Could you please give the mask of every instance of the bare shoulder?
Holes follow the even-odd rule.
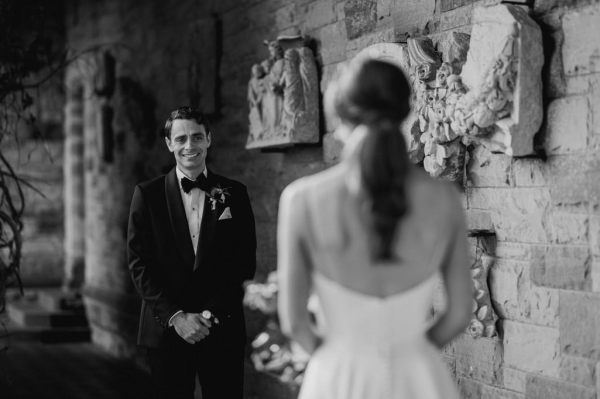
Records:
[[[296,199],[299,197],[319,197],[331,195],[332,190],[335,190],[343,180],[343,169],[338,165],[321,172],[300,178],[289,184],[284,190],[282,194],[282,200],[291,200]]]

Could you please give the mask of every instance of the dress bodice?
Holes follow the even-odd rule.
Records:
[[[406,291],[382,298],[375,296],[361,293],[346,287],[316,271],[313,275],[316,293],[319,301],[319,323],[321,323],[326,344],[347,345],[355,350],[365,349],[368,353],[390,355],[399,351],[406,355],[406,347],[425,340],[424,334],[430,324],[430,312],[437,273]]]

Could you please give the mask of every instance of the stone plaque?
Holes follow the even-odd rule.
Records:
[[[464,101],[466,111],[473,114],[474,122],[480,126],[481,132],[470,134],[476,142],[483,144],[493,152],[501,152],[514,156],[533,154],[533,137],[540,127],[543,116],[541,70],[544,62],[541,31],[537,24],[529,17],[524,9],[517,6],[499,5],[491,7],[479,7],[474,10],[470,47],[461,76],[468,93]]]
[[[249,110],[249,132],[246,149],[284,147],[299,143],[317,143],[319,139],[319,83],[316,65],[312,51],[305,44],[305,39],[301,36],[281,36],[273,41],[264,41],[270,52],[270,57],[252,66],[247,95]]]
[[[443,42],[443,54],[438,51],[429,38],[408,39],[408,51],[410,63],[409,75],[413,90],[414,113],[409,117],[411,158],[416,162],[422,162],[425,169],[433,176],[462,183],[466,145],[482,144],[493,152],[500,152],[515,156],[521,156],[533,153],[533,137],[539,129],[542,119],[542,102],[541,69],[543,62],[541,31],[521,7],[509,5],[497,5],[489,7],[479,7],[474,10],[472,36],[453,32],[447,41]]]

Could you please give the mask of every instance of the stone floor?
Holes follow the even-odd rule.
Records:
[[[130,361],[117,359],[90,343],[48,344],[33,342],[12,342],[6,351],[0,352],[0,398],[5,399],[89,399],[143,399],[151,398],[150,376]]]

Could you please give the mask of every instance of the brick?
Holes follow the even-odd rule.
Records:
[[[507,242],[501,241],[497,244],[495,253],[497,257],[505,259],[524,260],[530,260],[538,257],[546,250],[544,245],[529,244],[513,242]]]
[[[492,232],[494,230],[490,213],[488,211],[474,210],[468,209],[466,210],[467,226],[469,231],[485,231]]]
[[[345,26],[348,39],[353,39],[370,32],[374,31],[377,23],[377,0],[350,0],[345,2],[344,10],[345,18]]]
[[[503,367],[503,386],[506,388],[516,392],[523,393],[525,392],[526,381],[527,373],[520,370],[508,367]]]
[[[347,45],[347,59],[350,60],[357,54],[362,50],[374,44],[392,42],[394,41],[395,33],[393,28],[389,27],[378,30],[371,33],[366,34],[354,39],[350,40]]]
[[[547,185],[547,167],[541,159],[533,159],[529,158],[525,159],[520,159],[513,159],[512,168],[512,180],[517,187],[541,187]]]
[[[501,367],[503,360],[502,342],[497,339],[491,338],[473,338],[466,334],[464,334],[456,340],[455,352],[456,364],[456,372],[458,377],[466,377],[489,384],[498,385],[502,379],[502,371]]]
[[[595,77],[595,75],[574,75],[565,77],[565,96],[580,95],[584,95],[588,93],[591,89],[591,82]]]
[[[470,209],[476,209],[489,210],[492,216],[492,222],[499,241],[517,241],[525,243],[542,243],[548,241],[548,234],[546,230],[546,213],[550,203],[549,191],[545,188],[517,188],[513,189],[495,188],[474,188],[466,190]]]
[[[546,136],[544,146],[547,154],[562,154],[584,150],[587,145],[588,128],[587,124],[588,110],[588,103],[586,97],[582,96],[573,96],[552,101],[548,107]]]
[[[344,145],[335,138],[332,133],[327,133],[323,138],[323,158],[326,163],[336,163],[340,161],[341,154],[343,146]]]
[[[595,369],[597,362],[594,360],[566,355],[561,356],[560,369],[560,379],[567,382],[594,388],[596,383],[596,371]]]
[[[596,360],[600,360],[600,314],[598,310],[600,307],[600,296],[596,294],[562,291],[560,294],[560,344],[562,352],[569,355],[589,358]]]
[[[527,399],[596,399],[596,394],[594,389],[589,388],[574,384],[567,383],[556,379],[547,378],[539,375],[529,375],[527,379],[526,394]]]
[[[469,6],[458,8],[445,12],[441,13],[438,31],[445,31],[458,28],[463,26],[467,26],[471,25],[472,16],[473,8],[470,4]]]
[[[529,322],[545,326],[558,327],[559,297],[556,290],[536,286],[532,284],[529,275],[530,262],[501,259],[497,259],[491,270],[489,280],[490,290],[494,307],[501,318],[524,322]]]
[[[505,187],[510,186],[511,166],[511,157],[504,154],[493,154],[483,146],[476,146],[471,153],[469,162],[467,166],[467,185],[475,187]]]
[[[600,37],[600,6],[597,4],[592,6],[576,10],[565,14],[563,18],[563,27],[565,38],[562,48],[563,59],[565,74],[569,75],[576,74],[583,74],[593,72],[600,72],[600,43],[596,40],[591,40],[589,38]]]
[[[590,92],[591,120],[591,129],[593,137],[596,137],[600,135],[600,78],[596,74],[594,79],[590,79],[591,93]]]
[[[346,47],[346,33],[343,21],[328,25],[314,31],[314,37],[319,41],[321,49],[317,51],[318,55],[320,51],[322,64],[326,65],[335,63],[346,60],[346,55],[345,51]]]
[[[553,205],[587,210],[588,205],[597,207],[600,202],[600,172],[600,158],[592,155],[585,155],[583,156],[563,156],[551,157],[548,159],[549,171],[548,170],[550,192]]]
[[[588,247],[562,246],[549,246],[543,254],[537,259],[532,262],[531,273],[531,280],[536,284],[541,286],[564,289],[587,290],[591,289],[591,280],[590,276],[591,260]]]
[[[525,399],[525,395],[521,393],[495,387],[489,386],[484,386],[482,389],[482,394],[481,399]]]
[[[392,16],[392,13],[394,9],[394,0],[378,0],[377,3],[377,16],[379,20],[384,19],[386,19]]]
[[[306,9],[304,16],[300,10],[297,10],[297,14],[300,16],[304,26],[304,31],[308,31],[327,25],[329,25],[336,22],[337,18],[336,11],[336,4],[335,0],[319,0],[309,3]]]
[[[323,66],[322,70],[321,81],[321,92],[325,93],[327,89],[331,82],[337,78],[346,64],[345,62],[341,62],[337,63],[329,64]],[[325,132],[332,132],[335,128],[330,119],[326,114],[324,120],[326,123]]]
[[[440,10],[442,12],[444,12],[476,2],[478,0],[441,0],[439,4]]]
[[[397,3],[395,11],[392,15],[394,29],[395,27],[396,32],[408,33],[414,36],[420,33],[428,33],[428,26],[432,21],[435,9],[435,0],[403,0],[400,7]]]
[[[595,257],[591,264],[591,268],[592,292],[600,292],[600,259]]]
[[[558,377],[559,373],[560,356],[559,351],[559,333],[558,329],[527,324],[506,320],[504,320],[504,357],[505,365],[529,372],[540,373],[547,376]]]
[[[461,399],[481,399],[484,384],[468,378],[459,377],[457,383],[458,381],[458,386]]]
[[[295,4],[291,3],[279,9],[274,13],[275,25],[280,30],[290,27],[294,25],[296,21],[296,12],[295,14],[296,9]],[[232,26],[236,26],[235,22]]]
[[[587,215],[583,215],[563,213],[552,213],[549,218],[552,241],[559,244],[574,244],[585,245],[588,241],[588,221],[589,217]]]
[[[447,356],[443,354],[441,356],[447,368],[452,376],[453,379],[456,379],[456,361],[454,357],[448,356]]]

